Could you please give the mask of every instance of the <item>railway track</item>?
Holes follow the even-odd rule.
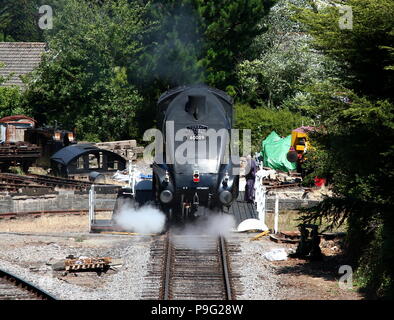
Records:
[[[151,253],[153,260],[147,283],[147,289],[143,297],[148,299],[171,300],[187,299],[194,300],[231,300],[235,299],[236,295],[235,289],[238,276],[233,274],[231,267],[230,253],[236,252],[238,250],[232,244],[230,250],[228,244],[224,237],[197,235],[178,235],[168,232],[161,241],[156,241],[153,245]]]
[[[74,180],[58,177],[49,176],[43,175],[32,174],[26,175],[20,175],[8,173],[0,173],[0,191],[18,192],[21,189],[52,189],[57,188],[79,190],[85,190],[90,187],[92,183],[87,181],[82,181]]]
[[[54,296],[39,288],[29,282],[22,279],[13,274],[0,269],[0,300],[57,300]]]
[[[42,211],[16,212],[12,212],[0,213],[0,219],[7,218],[12,219],[26,217],[36,217],[48,215],[81,215],[88,214],[89,210],[87,209],[69,209],[65,210],[56,210]],[[112,209],[95,209],[95,213],[102,212],[111,212],[114,210]]]

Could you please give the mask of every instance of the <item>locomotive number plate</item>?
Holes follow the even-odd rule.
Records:
[[[188,137],[190,138],[188,139],[193,140],[205,140],[205,136],[203,135],[193,135]]]
[[[207,126],[203,125],[191,125],[186,128],[194,132],[193,133],[193,135],[189,136],[189,140],[197,141],[200,140],[205,140],[206,138],[204,134],[204,132],[206,132],[208,128]]]

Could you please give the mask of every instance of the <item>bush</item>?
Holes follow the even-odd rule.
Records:
[[[235,107],[235,128],[240,129],[252,129],[252,152],[260,152],[262,142],[268,134],[274,130],[281,136],[286,136],[290,134],[292,130],[308,123],[310,119],[301,115],[298,113],[291,112],[285,109],[281,110],[270,109],[266,107],[260,107],[255,109],[246,104],[237,104]]]
[[[19,87],[0,87],[0,118],[7,116],[19,114],[30,114],[29,110],[25,106],[23,95]]]

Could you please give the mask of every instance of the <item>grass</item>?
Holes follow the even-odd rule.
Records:
[[[26,217],[14,219],[0,219],[0,232],[40,233],[83,232],[88,232],[88,215],[48,215],[46,216],[41,216],[36,218],[32,217]],[[96,219],[111,219],[112,213],[101,212],[96,214]]]
[[[50,232],[88,232],[88,219],[87,215],[53,215],[51,216],[41,216],[36,218],[30,217],[26,217],[14,219],[0,219],[0,232],[42,233]],[[301,216],[298,211],[287,211],[279,211],[279,221],[278,225],[279,231],[297,231],[300,221],[296,220]],[[269,211],[266,215],[266,225],[272,230],[274,226],[274,213]],[[113,213],[109,212],[101,212],[96,214],[96,219],[111,219]],[[346,226],[341,226],[340,228],[332,230],[334,232],[346,232]],[[319,230],[328,225],[323,223],[323,225],[319,227]]]
[[[302,215],[298,211],[292,210],[280,210],[279,212],[278,227],[279,231],[294,231],[298,230],[298,225],[302,223],[300,220],[296,220]],[[265,222],[268,227],[273,230],[274,228],[274,212],[266,212],[266,220]],[[346,225],[343,225],[338,228],[334,228],[331,232],[346,232]],[[328,226],[329,224],[324,221],[319,227],[319,231]]]

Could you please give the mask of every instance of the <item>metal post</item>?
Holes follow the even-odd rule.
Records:
[[[276,193],[275,196],[275,209],[274,226],[274,234],[277,234],[278,232],[278,228],[279,212],[279,200],[278,193]]]
[[[255,199],[257,207],[258,217],[258,219],[264,223],[265,223],[266,205],[266,188],[263,184],[263,177],[259,175],[257,175],[257,182],[255,186],[256,195]]]
[[[95,218],[95,207],[94,209],[95,201],[95,197],[94,184],[92,184],[89,193],[89,232],[91,231],[91,227],[93,222]]]
[[[135,186],[136,182],[135,171],[135,167],[132,162],[132,160],[129,160],[129,166],[128,170],[129,180],[129,187],[131,191],[132,196],[135,196]]]

